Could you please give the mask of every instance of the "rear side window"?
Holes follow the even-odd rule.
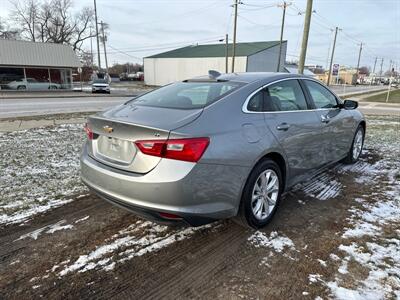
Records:
[[[309,80],[305,80],[302,82],[304,82],[308,89],[311,95],[313,101],[317,109],[318,108],[332,108],[336,106],[337,105],[337,101],[335,95],[332,93],[326,88],[320,84],[316,82]]]
[[[230,82],[179,82],[165,86],[134,99],[129,102],[137,105],[181,109],[191,109],[202,108],[214,102],[243,85],[243,83],[235,82]]]
[[[270,85],[267,89],[268,99],[265,104],[266,104],[265,111],[288,111],[303,110],[307,110],[307,103],[304,94],[300,85],[297,80],[286,80]]]
[[[264,93],[263,89],[262,91],[257,92],[256,94],[252,96],[248,103],[247,109],[248,111],[261,112],[263,111]]]

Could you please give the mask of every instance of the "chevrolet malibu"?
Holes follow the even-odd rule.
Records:
[[[88,137],[81,154],[81,176],[84,183],[95,193],[106,200],[148,219],[167,222],[182,222],[195,226],[230,217],[247,226],[260,229],[270,221],[277,209],[283,193],[296,184],[309,179],[339,161],[354,163],[359,157],[363,147],[366,125],[364,117],[357,109],[357,102],[349,100],[343,101],[328,88],[316,80],[305,76],[277,73],[257,73],[221,74],[210,70],[209,75],[171,84],[142,95],[116,107],[88,118],[85,128]]]

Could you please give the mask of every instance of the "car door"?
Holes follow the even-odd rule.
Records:
[[[315,108],[315,112],[322,125],[322,132],[321,141],[323,145],[325,156],[324,154],[323,163],[328,163],[337,161],[343,158],[348,153],[352,137],[352,131],[353,123],[351,114],[345,110],[338,107],[339,100],[328,88],[316,81],[307,79],[303,79],[302,82]]]
[[[38,90],[40,86],[39,86],[37,81],[35,79],[31,78],[27,78],[27,89],[30,90]]]
[[[289,185],[293,184],[307,177],[310,171],[317,169],[320,165],[322,154],[320,138],[321,134],[321,128],[320,121],[308,102],[301,86],[297,79],[290,79],[281,81],[271,84],[266,87],[266,97],[264,105],[265,117],[265,122],[282,147],[287,159],[290,174],[289,175],[290,180]]]

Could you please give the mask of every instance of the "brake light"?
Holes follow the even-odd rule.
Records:
[[[93,140],[94,135],[92,130],[89,128],[87,123],[86,122],[84,126],[84,130],[86,133],[87,137],[89,140]]]
[[[157,140],[150,140],[136,141],[135,143],[142,153],[149,155],[178,160],[193,162],[197,162],[201,157],[205,151],[209,144],[209,138],[189,138],[185,139]]]

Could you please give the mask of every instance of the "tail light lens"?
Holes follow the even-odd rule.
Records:
[[[156,140],[148,140],[136,141],[135,143],[142,153],[149,155],[178,160],[193,162],[197,162],[202,156],[209,144],[209,138],[189,138],[187,139]]]
[[[175,220],[182,220],[182,217],[179,216],[174,214],[161,212],[159,214],[162,218],[166,219]]]
[[[93,132],[89,127],[87,123],[86,122],[84,126],[84,130],[86,133],[87,137],[89,140],[93,140],[94,136]]]

